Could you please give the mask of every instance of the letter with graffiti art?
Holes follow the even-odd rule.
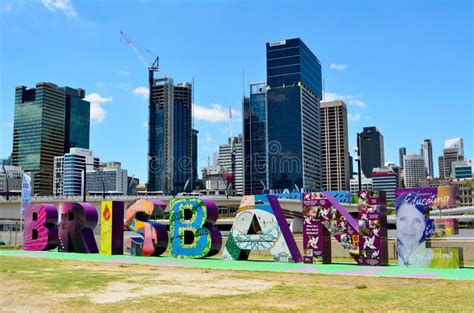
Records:
[[[159,210],[164,211],[166,205],[161,200],[155,199],[141,199],[136,201],[126,210],[125,215],[126,223],[129,230],[135,232],[141,236],[130,238],[130,254],[137,256],[158,256],[166,251],[168,244],[168,234],[165,226],[155,221],[149,221],[149,219],[155,210]]]
[[[58,216],[58,212],[56,206],[51,204],[30,204],[25,208],[24,237],[24,250],[35,251],[50,250],[56,248],[58,245],[58,230],[57,226]]]
[[[202,258],[216,255],[220,250],[222,243],[222,238],[220,232],[214,225],[218,217],[218,208],[215,202],[211,199],[187,198],[176,198],[171,200],[170,205],[170,237],[171,253],[174,257],[183,258]]]
[[[121,201],[101,201],[101,221],[100,252],[102,254],[112,255],[123,254],[123,237],[124,207],[124,203]]]
[[[222,255],[222,259],[227,260],[247,260],[252,250],[270,250],[274,261],[279,262],[302,262],[301,256],[278,201],[275,196],[265,195],[256,195],[254,196],[244,196],[242,200],[224,250]]]
[[[331,263],[331,249],[330,240],[332,235],[360,265],[388,265],[387,222],[384,192],[376,192],[360,191],[357,198],[358,214],[358,221],[334,198],[330,192],[318,193],[304,193],[302,203],[304,212],[303,229],[304,263],[312,263],[315,258],[321,258],[322,263]],[[345,197],[351,200],[352,197]]]
[[[61,205],[61,221],[59,225],[59,251],[67,252],[90,253],[98,253],[98,248],[94,236],[93,231],[97,224],[98,218],[97,210],[91,203],[84,203],[68,202]]]

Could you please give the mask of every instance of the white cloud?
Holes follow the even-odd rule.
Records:
[[[71,2],[71,0],[41,0],[41,2],[49,11],[54,12],[57,10],[62,11],[67,17],[76,18],[77,16],[77,12],[74,8]]]
[[[107,113],[106,112],[102,106],[102,104],[111,102],[112,101],[112,97],[107,97],[109,98],[103,97],[97,93],[91,93],[85,97],[85,100],[90,102],[91,104],[91,119],[92,121],[101,122],[104,120]]]
[[[2,125],[7,128],[12,128],[13,127],[13,123],[11,122],[7,122]]]
[[[213,104],[209,107],[204,107],[197,104],[193,104],[193,109],[194,117],[198,120],[202,120],[210,122],[220,122],[229,120],[229,113],[228,108],[224,108],[218,104]],[[231,109],[233,118],[241,116],[241,112],[233,109]]]
[[[350,105],[356,106],[359,107],[365,107],[365,102],[361,101],[358,96],[346,95],[340,95],[335,93],[327,92],[325,94],[324,101],[332,101],[341,100]]]
[[[330,64],[330,69],[338,71],[343,71],[347,69],[348,67],[348,65],[344,64],[339,64],[334,63]]]
[[[9,13],[15,10],[23,9],[24,8],[25,0],[0,0],[1,4],[0,2],[0,12],[5,13]]]
[[[354,115],[349,113],[348,115],[348,119],[351,121],[360,121],[361,119],[361,114],[357,113],[359,114],[354,114]]]
[[[149,123],[147,122],[143,122],[142,125],[144,128],[148,128],[149,127]]]
[[[121,90],[127,91],[128,89],[129,91],[130,85],[131,84],[124,83],[119,83],[116,87]]]
[[[119,74],[125,76],[127,76],[131,74],[131,72],[122,70],[123,71],[119,71]]]
[[[141,96],[146,100],[148,99],[149,95],[149,89],[145,87],[137,87],[131,92],[135,95]]]

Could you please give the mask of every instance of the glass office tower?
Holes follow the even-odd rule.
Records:
[[[373,127],[364,127],[362,132],[360,134],[360,148],[361,164],[362,170],[364,174],[367,178],[371,178],[373,169],[385,166],[384,165],[384,139],[382,134],[377,128],[372,126]]]
[[[191,184],[192,150],[192,88],[190,84],[186,83],[179,84],[175,86],[172,78],[160,78],[151,80],[150,93],[149,118],[149,144],[148,191],[159,191],[177,193],[182,192],[187,181]]]
[[[268,186],[267,177],[267,167],[266,116],[266,83],[254,83],[250,85],[250,98],[244,98],[243,105],[244,149],[244,172],[245,176],[244,181],[245,194],[249,195],[256,194],[260,194],[264,191],[264,187]]]
[[[41,82],[36,84],[36,88],[28,88],[24,86],[16,87],[13,138],[13,143],[12,164],[15,166],[20,166],[24,172],[30,172],[32,177],[32,193],[42,195],[51,195],[53,190],[53,175],[54,157],[64,155],[65,106],[65,94],[55,84]]]
[[[268,178],[269,188],[278,191],[290,189],[322,190],[322,184],[320,124],[320,102],[322,95],[321,63],[300,38],[279,41],[266,43],[267,63],[267,136],[268,158]]]
[[[65,125],[65,130],[64,153],[70,152],[70,149],[75,147],[80,148],[89,149],[90,119],[90,102],[84,100],[85,94],[85,90],[80,88],[76,89],[68,87],[62,87],[61,90],[65,92],[66,98]]]

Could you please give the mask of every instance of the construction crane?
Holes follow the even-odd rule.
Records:
[[[148,63],[134,45],[132,41],[127,37],[123,31],[120,31],[120,35],[135,54],[145,66],[148,70],[149,74],[149,78],[150,88],[153,83],[154,76],[154,72],[158,72],[159,70],[159,57],[157,56],[151,66]]]

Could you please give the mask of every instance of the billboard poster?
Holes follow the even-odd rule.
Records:
[[[402,267],[457,267],[462,266],[462,248],[431,248],[430,238],[458,234],[457,221],[453,219],[429,219],[429,212],[431,207],[456,205],[456,188],[447,186],[442,187],[419,188],[403,189],[397,189],[395,193],[396,197],[396,218],[397,240],[398,264]]]

